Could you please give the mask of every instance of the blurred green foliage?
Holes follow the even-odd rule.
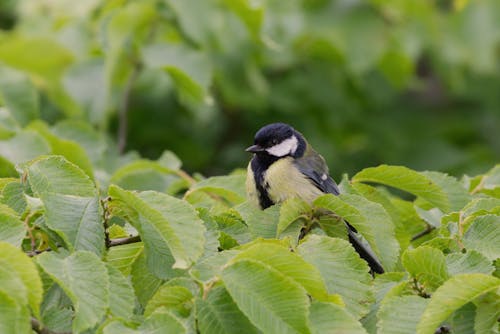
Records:
[[[176,152],[189,170],[214,174],[245,166],[248,157],[243,150],[252,140],[253,134],[260,126],[273,121],[288,122],[301,131],[327,160],[335,177],[380,163],[401,164],[417,169],[436,169],[457,174],[482,172],[500,159],[500,2],[496,0],[365,0],[143,0],[139,1],[115,0],[103,1],[9,0],[0,3],[0,98],[22,127],[39,118],[51,124],[70,119],[83,119],[116,140],[120,126],[127,129],[125,149],[139,151],[146,157],[157,158],[166,148]],[[1,125],[0,138],[13,136]],[[123,122],[125,112],[128,116],[128,125]]]

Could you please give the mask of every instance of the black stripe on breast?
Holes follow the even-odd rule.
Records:
[[[264,209],[269,207],[275,203],[270,199],[268,191],[269,185],[264,179],[264,175],[269,166],[278,159],[278,158],[267,155],[258,156],[256,154],[251,161],[251,166],[253,173],[259,201],[260,207]]]

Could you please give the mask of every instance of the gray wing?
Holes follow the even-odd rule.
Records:
[[[337,195],[340,193],[337,185],[333,179],[329,175],[328,168],[325,161],[322,156],[314,152],[305,156],[295,160],[295,163],[300,171],[309,178],[318,189],[325,193],[331,193]]]

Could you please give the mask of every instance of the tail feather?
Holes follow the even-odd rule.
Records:
[[[362,241],[358,236],[355,229],[348,223],[346,223],[348,231],[348,235],[350,243],[351,243],[362,259],[363,259],[367,262],[373,273],[377,273],[380,274],[385,272],[380,262],[377,258],[373,251],[369,247],[369,246],[362,242]]]

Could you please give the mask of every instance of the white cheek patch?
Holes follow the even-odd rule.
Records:
[[[281,157],[285,156],[289,154],[294,154],[297,149],[298,145],[298,141],[296,137],[293,134],[293,136],[285,140],[280,143],[273,146],[265,150],[272,155],[277,157]]]

